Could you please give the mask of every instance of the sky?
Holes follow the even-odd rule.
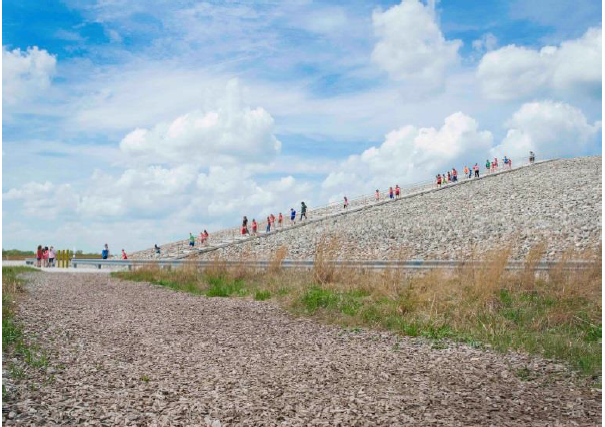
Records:
[[[39,245],[99,252],[104,244],[129,252],[215,230],[238,225],[243,215],[258,219],[299,207],[302,200],[311,207],[393,186],[426,180],[453,167],[462,168],[495,156],[523,159],[531,149],[540,159],[602,154],[602,47],[601,2],[593,0],[395,1],[229,1],[26,0],[2,2],[2,247],[32,250]]]

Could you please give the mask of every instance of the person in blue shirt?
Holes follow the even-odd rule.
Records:
[[[291,209],[290,217],[291,219],[291,224],[293,225],[295,224],[296,212],[292,207]]]
[[[104,249],[102,251],[101,256],[102,254],[102,259],[108,259],[109,255],[109,253],[108,244],[105,244]]]

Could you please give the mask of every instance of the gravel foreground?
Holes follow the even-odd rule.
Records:
[[[435,348],[430,343],[382,332],[345,330],[337,326],[323,325],[309,319],[294,318],[271,303],[232,299],[198,297],[143,283],[126,282],[104,275],[38,274],[29,274],[28,293],[19,304],[19,318],[28,333],[37,335],[36,343],[48,352],[54,381],[43,385],[41,376],[14,384],[6,376],[6,359],[3,363],[3,381],[12,397],[3,400],[3,425],[54,425],[58,424],[121,425],[378,425],[601,425],[601,391],[582,386],[562,365],[517,354],[504,355],[452,344],[447,348]]]

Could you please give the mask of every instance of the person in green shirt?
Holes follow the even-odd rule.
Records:
[[[489,159],[486,161],[486,165],[487,173],[491,172],[490,171],[490,167],[491,165]]]
[[[189,245],[190,247],[194,247],[195,243],[195,238],[191,232],[190,231],[189,241]]]
[[[303,218],[307,219],[306,213],[307,209],[307,207],[304,201],[302,202],[301,203],[301,209],[300,220],[302,221]]]

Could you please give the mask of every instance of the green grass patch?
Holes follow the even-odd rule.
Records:
[[[271,292],[267,290],[256,290],[254,294],[254,299],[258,301],[263,301],[267,300],[271,298]]]
[[[21,273],[30,272],[37,272],[37,270],[29,267],[15,266],[15,267],[2,267],[2,337],[3,351],[12,358],[16,356],[19,362],[10,362],[8,366],[8,371],[11,378],[15,380],[22,380],[27,378],[27,369],[46,369],[50,363],[45,353],[36,346],[29,342],[15,316],[16,303],[23,290],[24,281],[17,276]],[[3,388],[3,397],[7,391]]]

